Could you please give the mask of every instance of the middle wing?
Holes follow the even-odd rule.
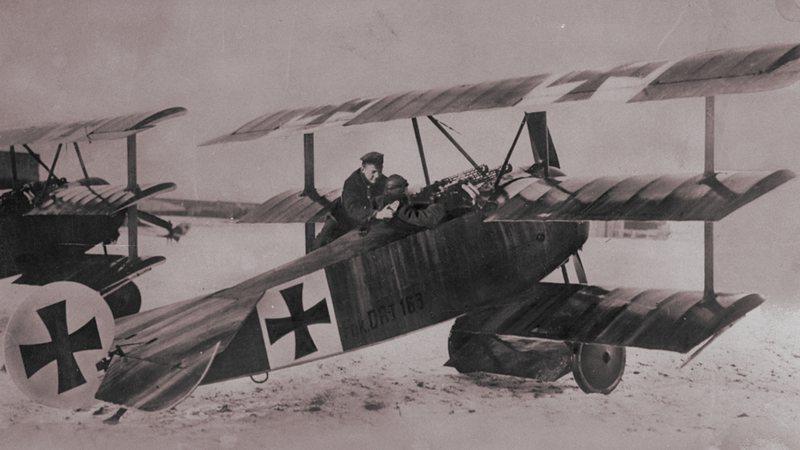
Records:
[[[650,175],[589,178],[575,177],[557,177],[549,179],[533,178],[522,178],[505,185],[505,191],[510,198],[488,217],[487,221],[575,221],[598,220],[634,220],[715,221],[720,220],[735,210],[793,178],[795,174],[787,169],[770,172],[720,172],[709,175]]]
[[[325,221],[325,214],[330,208],[333,202],[340,196],[341,189],[334,190],[323,190],[324,195],[316,194],[308,195],[301,191],[286,191],[271,198],[246,214],[238,221],[246,223],[307,223],[311,222],[320,223]]]

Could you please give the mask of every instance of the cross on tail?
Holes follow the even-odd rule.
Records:
[[[72,334],[69,334],[66,316],[66,300],[55,303],[36,311],[50,334],[51,342],[29,345],[20,345],[20,351],[27,378],[31,378],[36,373],[51,362],[56,361],[58,376],[58,393],[60,394],[87,383],[73,354],[85,350],[103,349],[95,317],[93,318]]]

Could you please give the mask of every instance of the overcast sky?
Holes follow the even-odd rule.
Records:
[[[352,99],[524,75],[606,67],[632,61],[672,59],[711,49],[800,41],[800,8],[793,0],[645,2],[635,0],[551,1],[202,1],[1,1],[0,6],[0,124],[5,128],[55,121],[87,119],[178,106],[189,108],[188,114],[140,135],[140,182],[173,181],[180,185],[174,196],[213,199],[261,201],[283,190],[302,187],[302,136],[264,138],[253,142],[200,148],[195,144],[230,131],[261,114],[290,107],[319,105]],[[703,99],[693,99],[633,105],[581,103],[549,110],[549,123],[564,169],[570,174],[702,171]],[[796,296],[800,288],[800,228],[797,211],[800,189],[797,180],[738,212],[718,227],[718,253],[726,256],[735,276],[717,275],[737,288],[739,280],[772,280],[768,289]],[[718,101],[718,167],[724,169],[800,169],[798,111],[800,88],[796,85],[776,92],[721,97]],[[401,172],[414,183],[423,180],[410,123],[404,122],[325,130],[316,134],[317,185],[337,187],[356,166],[358,156],[373,149],[386,153],[387,172]],[[478,161],[494,166],[501,163],[522,113],[511,110],[439,117],[459,132],[456,136]],[[85,145],[90,174],[124,183],[124,143]],[[421,124],[433,178],[464,169],[469,165],[426,123]],[[61,174],[73,178],[81,172],[72,155],[63,160]],[[515,163],[527,163],[530,153],[519,151]],[[49,160],[55,149],[36,147]]]

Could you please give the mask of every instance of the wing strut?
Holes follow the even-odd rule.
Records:
[[[416,142],[418,147],[423,172],[425,180],[426,186],[430,186],[430,179],[425,156],[422,142],[417,119],[416,117],[412,117],[412,125],[414,130]]]
[[[436,118],[432,116],[428,116],[428,118],[436,127],[456,148],[469,162],[478,172],[483,172],[484,169],[479,166],[469,155],[453,137],[446,131],[442,125]]]
[[[34,201],[36,205],[42,202],[47,194],[51,179],[55,179],[55,168],[59,158],[63,144],[59,142],[54,159],[52,165],[48,169],[48,175],[43,188],[40,194],[41,197],[37,197]]]
[[[85,179],[88,179],[89,177],[84,161],[77,142],[73,142],[73,145],[80,164]]]
[[[506,172],[506,168],[512,154],[515,149],[517,143],[522,131],[525,126],[527,122],[527,113],[523,118],[523,119],[514,138],[510,148],[506,155],[506,156],[497,175],[494,185],[494,190],[496,191],[499,185],[502,175]]]
[[[545,178],[549,178],[549,167],[553,167],[560,168],[560,163],[547,124],[547,119],[545,110],[540,112],[528,113],[525,114],[534,159],[536,163],[544,163],[544,172]]]
[[[127,208],[127,216],[129,255],[130,259],[134,260],[138,258],[138,211],[136,203]],[[138,190],[137,173],[136,136],[134,133],[133,135],[127,136],[127,153],[128,175],[128,182],[127,187],[129,191],[134,191]]]
[[[12,189],[16,189],[18,184],[18,178],[16,162],[16,157],[14,145],[10,145],[10,154],[12,177]]]
[[[303,195],[308,196],[315,199],[319,196],[316,191],[314,179],[314,133],[304,133],[304,188]],[[313,245],[316,231],[314,221],[304,223],[305,231],[305,248],[306,254],[310,253],[313,249]]]
[[[705,159],[704,176],[713,176],[714,172],[715,132],[715,96],[705,97]],[[714,299],[714,246],[713,242],[714,234],[714,222],[710,221],[704,221],[704,290],[705,298]]]
[[[32,150],[28,144],[23,144],[23,146],[26,150],[37,162],[42,167],[49,172],[50,168],[42,161],[38,154],[37,154]]]

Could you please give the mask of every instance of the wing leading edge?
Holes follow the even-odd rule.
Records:
[[[354,99],[341,104],[282,110],[257,117],[231,133],[203,142],[200,146],[256,139],[277,132],[311,132],[317,129],[335,125],[346,126],[449,113],[511,107],[542,107],[549,104],[588,100],[614,101],[623,103],[762,91],[785,87],[800,79],[800,44],[789,44],[730,49],[707,52],[676,60],[625,64],[602,70],[582,70],[556,74],[543,74],[423,91],[412,91],[379,98]]]

